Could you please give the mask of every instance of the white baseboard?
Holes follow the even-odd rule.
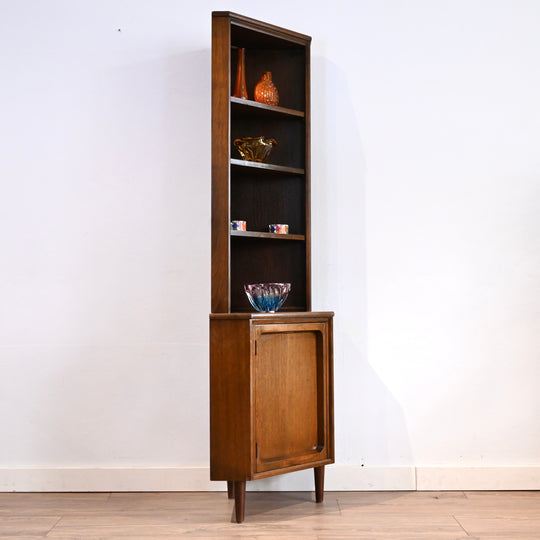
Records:
[[[361,467],[330,465],[325,468],[325,490],[330,491],[402,491],[415,490],[415,471],[413,467]],[[314,487],[313,471],[310,469],[294,473],[269,478],[248,483],[247,488],[253,491],[312,491]]]
[[[80,492],[167,491],[216,491],[224,488],[217,483],[209,481],[209,468],[175,468],[129,467],[131,468],[10,468],[0,469],[0,491],[35,492]]]
[[[165,468],[0,468],[0,492],[91,492],[146,491],[225,491],[226,482],[210,482],[208,467],[196,467],[184,468],[173,467]],[[325,490],[330,491],[389,491],[428,490],[440,491],[453,490],[540,490],[540,467],[360,467],[332,465],[326,467]],[[313,491],[313,474],[311,470],[306,470],[247,483],[249,491]]]
[[[465,490],[540,490],[540,467],[422,467],[417,469],[417,487],[418,491]]]

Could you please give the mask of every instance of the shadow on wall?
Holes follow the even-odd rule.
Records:
[[[339,66],[322,57],[313,57],[312,62],[312,196],[313,310],[335,310],[334,347],[336,465],[350,467],[388,467],[411,466],[413,460],[404,414],[399,404],[369,363],[367,350],[368,318],[366,271],[367,236],[366,225],[366,190],[367,170],[359,123],[355,113],[354,98],[349,89],[346,74]],[[278,489],[287,482],[283,476],[259,481],[254,489]],[[308,488],[312,481],[312,475],[297,473],[303,486]],[[378,488],[368,485],[359,485],[358,489]]]
[[[412,462],[411,448],[403,412],[399,404],[372,367],[368,357],[367,228],[367,166],[361,134],[361,121],[356,117],[355,104],[356,98],[349,87],[346,72],[333,62],[317,56],[313,63],[313,147],[314,193],[317,206],[314,215],[317,228],[313,234],[315,255],[314,268],[322,272],[316,283],[324,302],[321,307],[335,310],[335,398],[336,464],[357,467],[409,466]]]

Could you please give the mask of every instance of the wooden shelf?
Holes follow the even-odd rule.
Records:
[[[234,110],[251,114],[259,114],[272,116],[276,114],[289,116],[293,117],[304,118],[306,114],[302,111],[278,106],[269,105],[246,99],[231,97],[231,104]]]
[[[263,163],[231,158],[230,162],[232,167],[235,168],[235,167],[244,168],[244,170],[252,169],[256,169],[260,171],[264,171],[287,174],[302,175],[306,174],[304,169]]]
[[[305,235],[289,234],[284,234],[272,233],[253,231],[231,231],[231,236],[237,237],[256,238],[268,239],[286,241],[305,241]]]

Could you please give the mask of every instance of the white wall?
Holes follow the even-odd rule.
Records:
[[[540,6],[535,0],[333,1],[331,11],[307,1],[265,3],[161,0],[156,2],[111,0],[0,0],[0,158],[0,434],[0,489],[208,489],[208,314],[210,307],[210,12],[227,9],[312,35],[314,309],[335,309],[336,466],[328,468],[328,488],[379,488],[540,487],[540,156]],[[292,475],[259,484],[274,489],[297,487],[308,477]],[[105,479],[97,470],[111,468]]]

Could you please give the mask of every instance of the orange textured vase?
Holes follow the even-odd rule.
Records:
[[[245,48],[239,48],[238,53],[237,74],[234,92],[233,93],[233,97],[248,99],[248,96],[245,78]]]
[[[268,71],[263,74],[261,79],[255,87],[254,95],[255,101],[266,104],[273,105],[278,105],[279,101],[279,95],[278,91],[276,87],[272,81],[272,73]]]

